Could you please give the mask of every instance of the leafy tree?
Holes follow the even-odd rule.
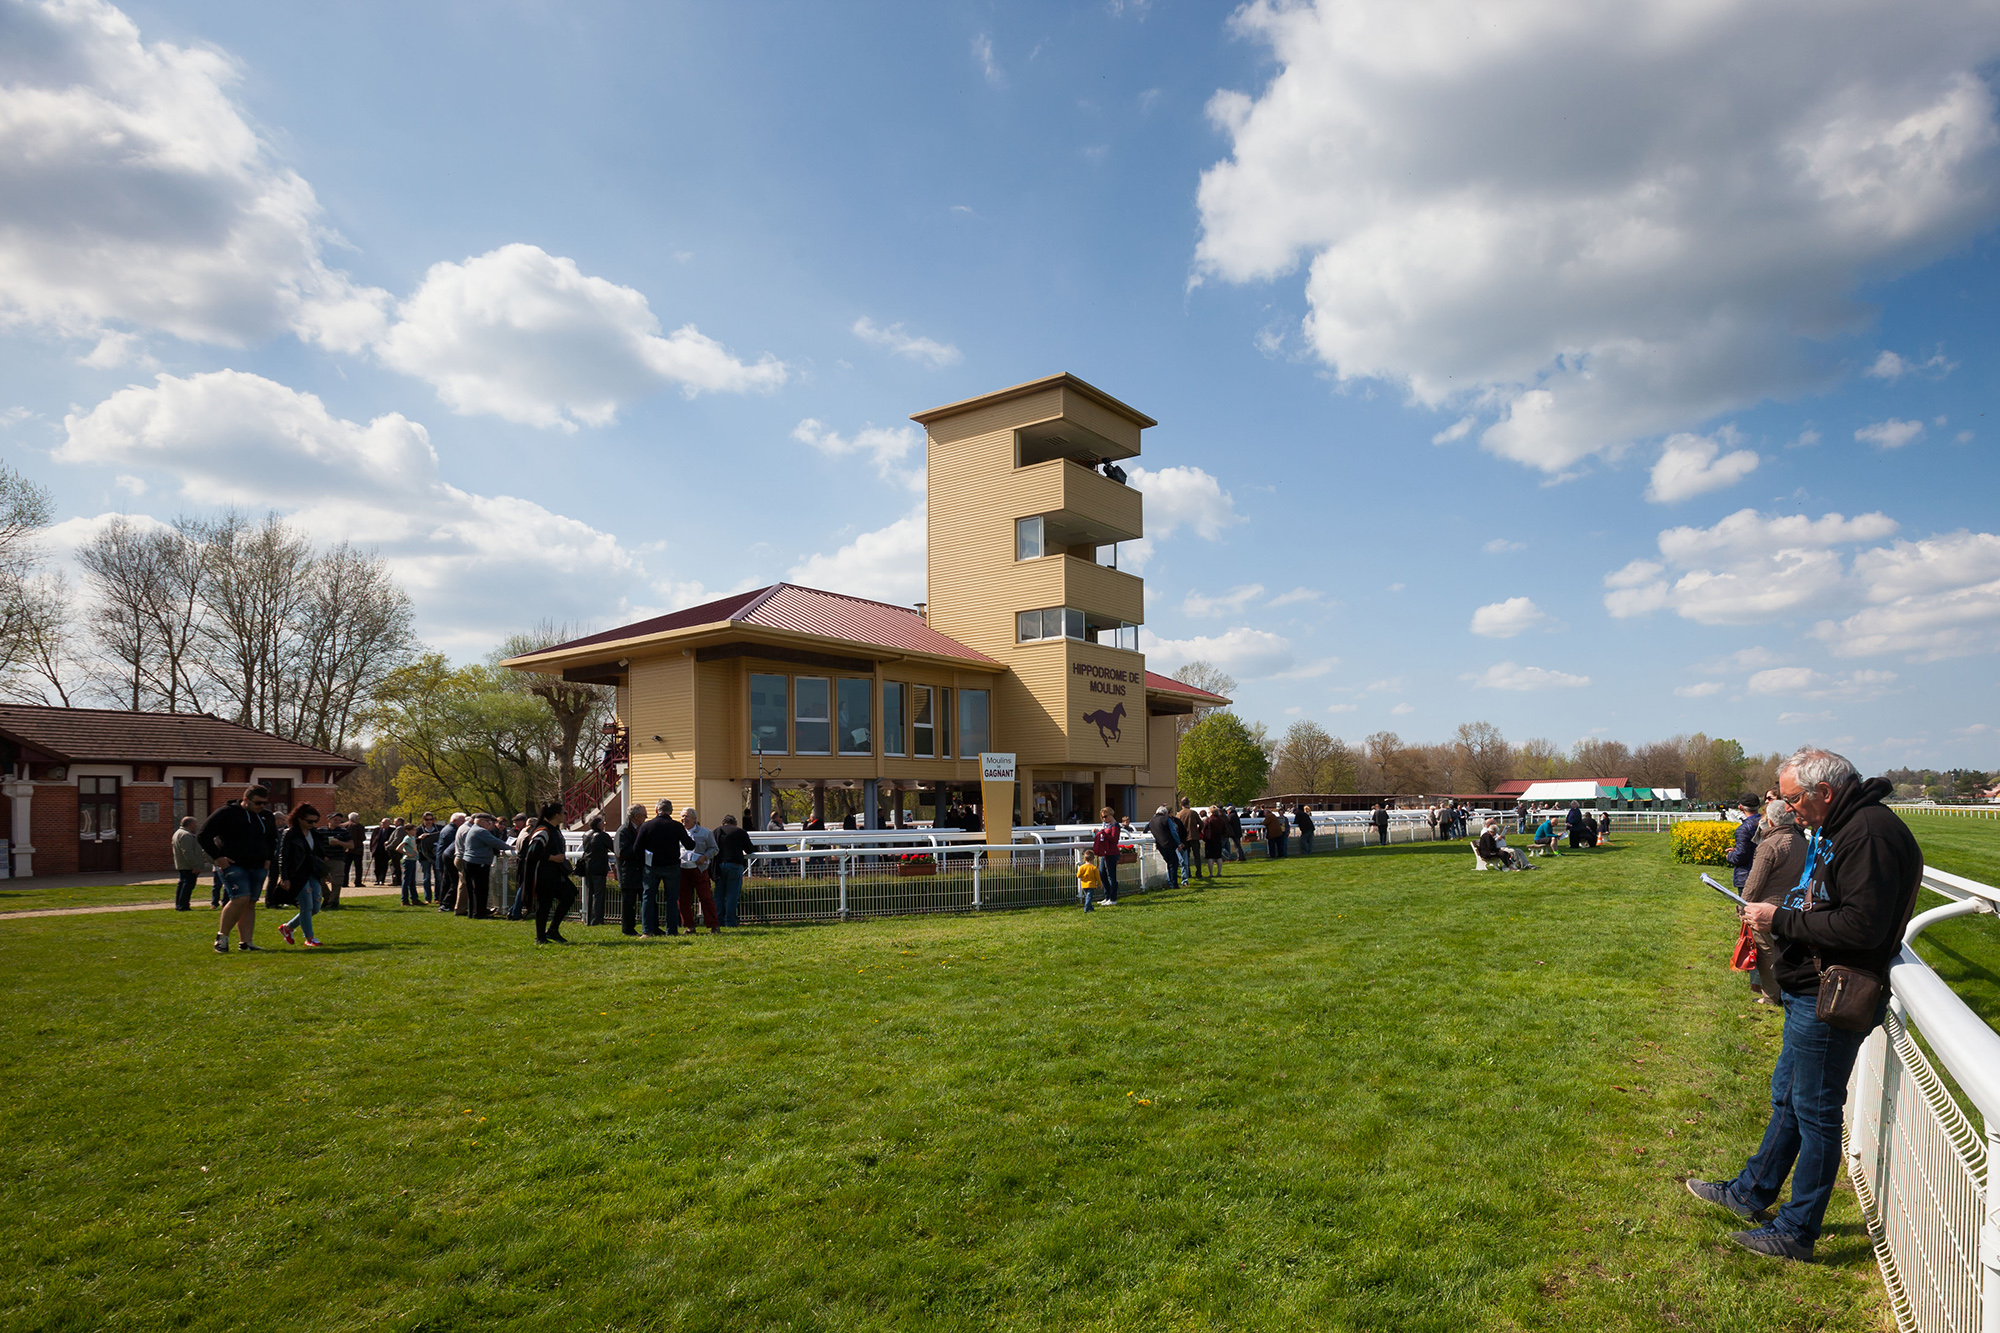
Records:
[[[1229,710],[1214,710],[1190,728],[1179,745],[1178,785],[1190,799],[1200,803],[1238,803],[1252,799],[1264,790],[1271,768],[1268,755],[1253,730]]]
[[[1524,742],[1513,751],[1510,777],[1538,780],[1552,780],[1567,777],[1570,771],[1568,758],[1565,752],[1548,739],[1536,738]]]
[[[544,701],[558,729],[555,756],[559,789],[565,793],[576,783],[583,736],[601,736],[602,726],[615,718],[615,692],[607,686],[565,681],[560,674],[503,671],[514,687]],[[578,626],[544,620],[528,632],[511,636],[488,657],[494,667],[507,658],[529,654],[582,636],[586,631]]]
[[[504,812],[529,810],[536,800],[554,797],[557,778],[553,761],[559,731],[545,703],[507,678],[511,673],[482,665],[453,669],[441,653],[426,653],[411,665],[392,671],[379,688],[363,722],[383,743],[395,746],[402,760],[395,777],[399,813],[407,815],[443,805]]]

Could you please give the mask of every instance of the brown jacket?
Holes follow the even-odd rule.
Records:
[[[1808,855],[1808,839],[1794,824],[1773,825],[1757,845],[1749,874],[1742,894],[1748,901],[1780,903],[1787,891],[1797,884],[1805,867]]]

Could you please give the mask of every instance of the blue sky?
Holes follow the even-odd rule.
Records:
[[[779,577],[910,602],[922,597],[921,442],[909,412],[1062,369],[1158,417],[1144,452],[1151,664],[1207,655],[1237,675],[1242,712],[1277,729],[1305,716],[1354,741],[1384,727],[1423,741],[1482,717],[1516,740],[1708,730],[1761,750],[1833,742],[1871,769],[1918,762],[2000,766],[2000,413],[1993,406],[2000,21],[1982,4],[1350,4],[1322,9],[1124,4],[864,6],[0,4],[0,458],[54,490],[70,544],[115,512],[161,518],[233,502],[380,548],[416,600],[425,637],[463,658],[544,617],[601,627]]]

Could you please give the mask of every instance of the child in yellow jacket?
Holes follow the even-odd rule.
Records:
[[[1087,859],[1077,867],[1077,876],[1079,888],[1079,897],[1086,912],[1094,911],[1094,901],[1097,890],[1102,886],[1099,872],[1094,862]]]

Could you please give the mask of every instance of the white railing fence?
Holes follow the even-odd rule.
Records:
[[[1939,805],[1920,803],[1886,803],[1902,814],[1932,814],[1974,818],[2000,819],[2000,805],[1972,806]]]
[[[2000,910],[2000,890],[1945,872],[1926,870],[1924,886],[1954,901],[1916,916],[1906,931],[1903,950],[1891,967],[1892,996],[1886,1024],[1866,1039],[1850,1082],[1845,1164],[1860,1201],[1900,1329],[1933,1333],[2000,1333],[2000,1131],[2000,1039],[1910,947],[1921,932],[1941,919]],[[1919,1035],[1983,1118],[1983,1139],[1917,1040]]]
[[[1090,854],[1089,841],[1049,841],[1000,845],[958,841],[943,846],[819,847],[753,853],[743,887],[740,914],[744,922],[834,921],[883,916],[986,911],[1079,903],[1077,868]],[[1149,837],[1129,840],[1137,860],[1120,868],[1119,894],[1160,890],[1168,883],[1166,868]]]

